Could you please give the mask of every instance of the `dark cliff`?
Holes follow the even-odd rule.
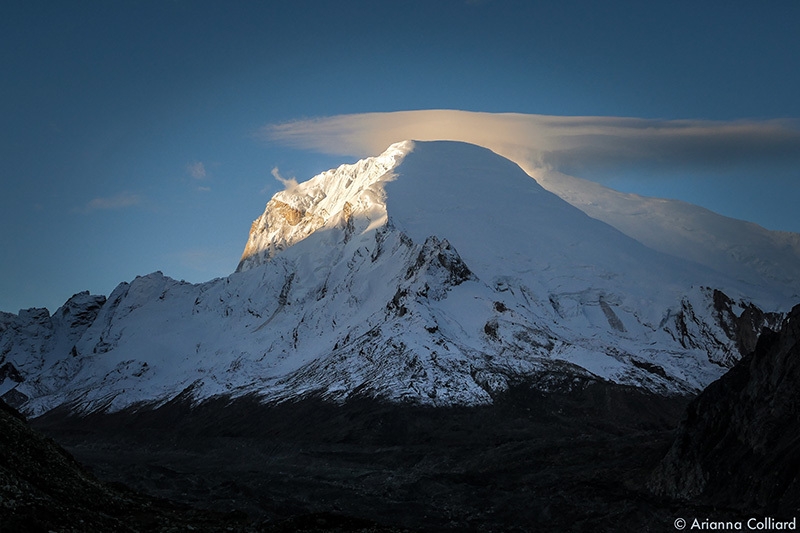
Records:
[[[721,378],[707,387],[689,406],[672,447],[653,474],[650,484],[653,491],[666,496],[745,511],[795,516],[800,508],[800,305],[793,308],[777,333],[764,329],[753,351]]]

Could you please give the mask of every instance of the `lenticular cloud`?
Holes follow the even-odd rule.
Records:
[[[610,167],[648,162],[670,166],[727,165],[763,161],[800,163],[800,128],[795,120],[746,121],[669,120],[617,117],[572,117],[505,113],[500,114],[447,110],[422,110],[397,112],[343,115],[268,125],[260,130],[264,138],[294,147],[338,155],[366,156],[381,152],[390,144],[407,139],[464,141],[486,147],[514,161],[528,171],[540,168],[557,169],[587,167]]]

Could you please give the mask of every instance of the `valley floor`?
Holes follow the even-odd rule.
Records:
[[[55,412],[33,421],[33,427],[54,438],[101,479],[118,482],[151,495],[217,511],[244,513],[267,531],[365,531],[368,523],[383,524],[387,531],[674,531],[673,521],[680,517],[699,516],[702,510],[652,497],[645,488],[647,477],[668,448],[689,398],[656,396],[628,388],[593,382],[575,391],[545,395],[517,385],[491,406],[438,408],[390,404],[359,398],[338,406],[315,398],[265,407],[253,398],[210,401],[195,407],[179,400],[156,410],[133,411],[76,418]]]

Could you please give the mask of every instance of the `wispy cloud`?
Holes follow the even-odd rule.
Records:
[[[207,172],[204,163],[197,161],[187,165],[187,172],[194,178],[200,180],[207,178]]]
[[[124,191],[116,195],[108,197],[98,197],[91,200],[75,211],[84,213],[88,213],[100,210],[117,210],[140,204],[144,197],[140,195]]]
[[[518,114],[499,114],[444,110],[414,111],[345,115],[268,125],[260,129],[263,138],[290,146],[338,155],[363,156],[378,154],[395,141],[407,140],[456,140],[482,145],[514,161],[527,170],[545,167],[574,171],[583,168],[603,168],[645,164],[664,166],[721,166],[763,162],[800,163],[800,126],[796,120],[740,120],[736,121],[668,120],[616,117],[574,117]]]

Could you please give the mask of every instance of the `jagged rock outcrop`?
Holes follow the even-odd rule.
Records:
[[[774,331],[779,329],[783,318],[782,314],[765,312],[751,303],[740,306],[720,290],[713,289],[713,302],[716,320],[729,339],[735,339],[737,354],[724,363],[732,364],[753,351],[764,328]]]
[[[659,494],[753,512],[776,513],[790,517],[795,516],[800,509],[800,304],[785,318],[779,332],[763,331],[753,352],[741,360],[726,374],[706,388],[689,406],[672,447],[652,476],[650,487]]]
[[[27,395],[16,390],[17,386],[29,377],[33,377],[61,361],[68,361],[75,356],[75,344],[92,324],[106,301],[105,296],[90,295],[88,290],[74,295],[51,316],[48,310],[43,308],[34,308],[22,310],[18,314],[0,313],[0,396],[10,404],[19,407],[28,399]],[[66,372],[67,363],[62,363],[61,367]],[[54,388],[59,385],[53,382]]]
[[[661,324],[683,347],[707,350],[709,360],[724,368],[730,368],[744,356],[752,352],[763,329],[778,330],[784,314],[773,312],[766,312],[749,302],[737,302],[718,289],[701,288],[698,294],[688,295],[682,299],[680,308],[675,315],[671,316]]]

